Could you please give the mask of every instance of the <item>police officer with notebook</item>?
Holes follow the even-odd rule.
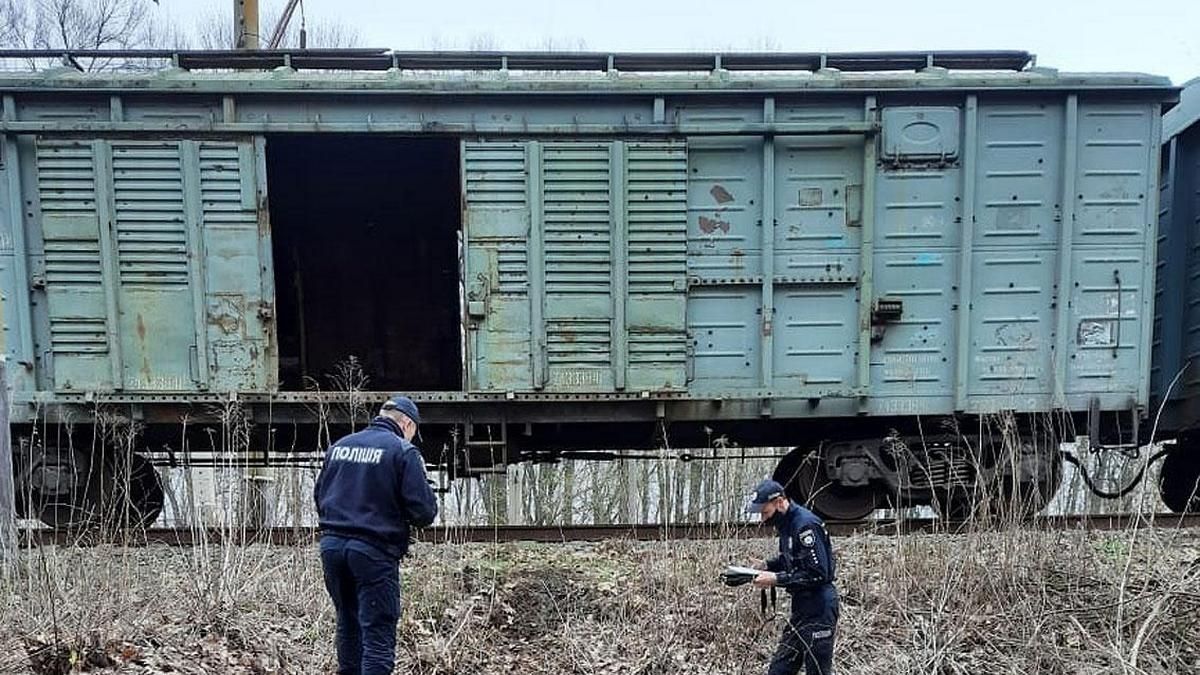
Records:
[[[760,588],[780,587],[792,595],[790,616],[768,670],[768,675],[796,675],[803,666],[806,675],[831,675],[834,639],[839,613],[839,597],[834,585],[836,569],[830,538],[821,519],[812,512],[789,499],[780,483],[773,480],[764,480],[757,487],[747,510],[761,514],[762,522],[775,525],[779,536],[779,555],[754,566],[760,571],[752,584]]]

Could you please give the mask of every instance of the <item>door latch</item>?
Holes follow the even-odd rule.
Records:
[[[875,300],[871,314],[871,323],[872,327],[871,338],[873,342],[882,340],[887,323],[899,320],[903,313],[903,301],[896,298],[882,297]]]

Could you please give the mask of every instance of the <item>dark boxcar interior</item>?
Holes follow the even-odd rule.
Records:
[[[459,390],[462,386],[459,280],[460,183],[458,141],[451,139],[299,135],[267,138],[268,194],[275,264],[281,389],[304,390],[317,383],[324,389],[355,386],[371,390]],[[366,380],[346,383],[346,364],[356,359]]]

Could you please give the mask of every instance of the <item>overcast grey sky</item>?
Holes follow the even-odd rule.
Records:
[[[689,50],[770,49],[796,51],[999,48],[1028,50],[1037,54],[1039,64],[1067,70],[1136,71],[1167,75],[1179,84],[1200,74],[1200,0],[1162,0],[1155,2],[1131,0],[853,0],[814,2],[807,0],[420,0],[304,0],[309,22],[333,16],[358,28],[365,45],[402,49],[465,48],[483,41],[504,49],[544,48],[549,38],[562,47],[577,47],[581,41],[590,50]],[[161,0],[161,5],[185,21],[231,0]]]

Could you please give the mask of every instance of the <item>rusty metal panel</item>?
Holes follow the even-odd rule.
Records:
[[[210,388],[220,391],[263,391],[271,389],[276,376],[277,354],[272,348],[274,304],[270,270],[270,235],[265,176],[259,174],[265,170],[262,144],[248,138],[234,141],[202,141],[197,144],[198,179],[204,260],[204,329],[207,339]]]
[[[762,287],[763,140],[758,138],[688,139],[687,228],[687,268],[690,285],[686,306],[688,335],[691,342],[689,389],[696,392],[756,387],[759,383],[761,363]],[[718,110],[707,114],[720,115]]]
[[[464,140],[462,154],[466,254],[464,280],[467,304],[468,352],[468,388],[472,390],[526,391],[533,388],[533,358],[540,358],[541,347],[534,347],[531,325],[529,237],[531,222],[527,156],[530,143],[518,141],[496,142]]]
[[[860,225],[863,208],[863,137],[847,135],[820,138],[778,137],[766,150],[759,139],[689,139],[688,272],[691,282],[687,310],[693,352],[692,389],[698,391],[760,388],[765,355],[770,357],[772,389],[779,395],[813,397],[850,392],[857,384],[853,381],[857,350]],[[771,242],[771,265],[763,266],[763,246]],[[822,112],[810,108],[788,114],[818,116]],[[762,275],[769,266],[773,283],[765,285]],[[771,207],[770,222],[764,222],[764,205]],[[827,114],[839,119],[844,113],[835,108]],[[764,302],[764,287],[771,288],[768,304]]]
[[[113,360],[107,286],[112,282],[106,273],[98,211],[96,142],[87,141],[53,141],[38,139],[35,156],[37,172],[36,192],[45,254],[44,280],[49,322],[49,344],[42,356],[50,359],[55,389],[65,391],[104,391],[113,389]]]
[[[781,393],[808,397],[850,392],[854,388],[858,329],[858,282],[861,270],[860,256],[863,171],[863,138],[859,136],[834,136],[819,138],[785,137],[775,138],[773,194],[765,197],[773,200],[774,221],[770,235],[773,242],[773,298],[769,328],[774,337],[771,343],[772,388]]]
[[[762,210],[762,140],[755,138],[707,139],[691,138],[688,142],[688,217],[687,238],[689,275],[702,279],[721,279],[753,277],[762,274],[761,246]]]
[[[530,142],[468,142],[464,146],[467,241],[467,292],[471,388],[525,391],[538,388],[554,392],[606,392],[632,388],[644,390],[679,389],[685,387],[686,217],[686,146],[682,141]]]
[[[182,144],[178,141],[121,141],[111,141],[115,250],[117,269],[119,319],[123,361],[123,388],[129,391],[189,391],[198,389],[201,369],[195,319],[191,256],[197,247],[187,206],[188,200]]]

